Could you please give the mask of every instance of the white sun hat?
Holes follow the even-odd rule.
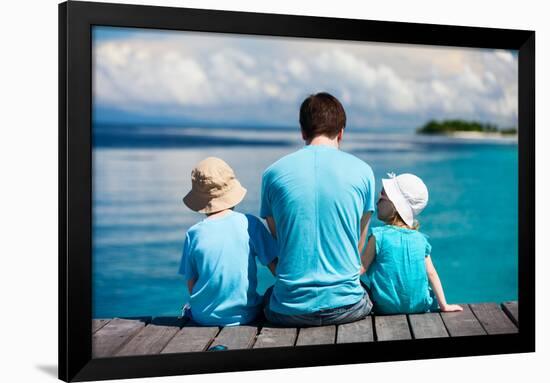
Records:
[[[394,173],[388,173],[389,179],[382,179],[382,183],[386,194],[395,207],[400,216],[408,226],[413,227],[416,216],[425,208],[428,202],[428,189],[422,180],[415,175],[407,173],[396,176]]]

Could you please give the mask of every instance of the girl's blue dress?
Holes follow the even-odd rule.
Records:
[[[437,310],[437,302],[429,286],[425,263],[425,257],[431,255],[431,247],[426,236],[418,231],[391,225],[372,228],[372,234],[375,238],[376,248],[376,257],[366,273],[367,279],[366,283],[369,288],[374,305],[375,314],[419,313]]]

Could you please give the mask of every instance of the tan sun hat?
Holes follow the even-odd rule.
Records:
[[[216,157],[208,157],[197,164],[191,173],[192,185],[192,190],[182,199],[186,206],[195,211],[206,214],[213,213],[233,207],[242,201],[247,191],[236,178],[233,169],[224,161]]]

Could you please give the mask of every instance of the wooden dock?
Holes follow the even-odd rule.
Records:
[[[500,305],[492,303],[462,305],[465,311],[453,313],[432,313],[408,315],[370,316],[360,321],[348,324],[317,327],[291,328],[275,327],[267,323],[229,327],[198,327],[186,324],[180,317],[148,317],[132,318],[96,319],[92,320],[93,358],[122,356],[207,351],[218,345],[230,350],[235,349],[277,347],[296,347],[308,345],[361,342],[378,342],[382,341],[444,337],[452,337],[517,333],[519,324],[518,302],[505,302]]]

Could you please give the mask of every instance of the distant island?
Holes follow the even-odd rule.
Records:
[[[485,124],[473,121],[453,120],[445,120],[441,121],[431,120],[416,130],[418,134],[427,134],[448,135],[462,137],[484,137],[507,136],[513,136],[517,135],[517,128],[509,128],[499,129],[496,125],[487,123]]]

